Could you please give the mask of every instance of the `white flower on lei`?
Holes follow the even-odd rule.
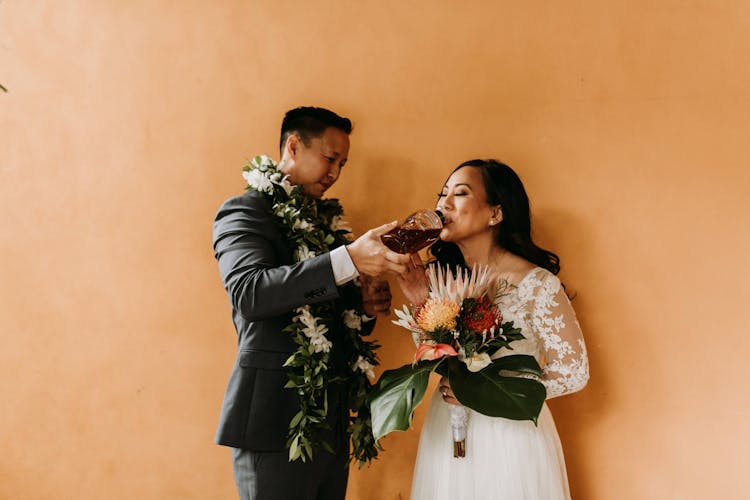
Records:
[[[268,156],[266,155],[259,155],[261,156],[255,158],[252,162],[259,166],[266,167],[274,167],[275,165],[274,161]],[[257,160],[259,157],[260,161],[258,162]]]
[[[337,215],[332,218],[330,225],[330,229],[333,231],[345,230],[346,231],[351,232],[352,230],[348,222],[345,221],[341,215]]]
[[[297,219],[294,224],[293,227],[294,230],[300,230],[305,231],[314,226],[310,223],[306,220],[302,219]]]
[[[325,336],[329,329],[324,325],[319,325],[317,322],[317,318],[311,314],[309,306],[305,306],[296,309],[295,311],[299,313],[296,319],[300,321],[304,326],[302,330],[305,336],[309,338],[315,352],[329,352],[333,344]]]
[[[355,330],[361,330],[362,318],[354,309],[348,309],[343,312],[342,318],[345,326],[348,328]]]
[[[359,356],[357,360],[354,365],[354,371],[358,370],[367,375],[371,379],[375,377],[374,371],[373,370],[374,366],[366,360],[363,356]]]
[[[287,195],[287,196],[291,196],[292,190],[293,192],[294,187],[288,180],[288,176],[284,176],[278,184],[279,185],[284,189]]]
[[[305,244],[301,244],[295,251],[295,258],[297,262],[301,262],[316,256],[316,254],[312,251]]]
[[[243,176],[247,182],[249,186],[256,190],[260,192],[265,192],[271,194],[273,191],[273,184],[268,177],[258,170],[254,169],[252,170],[243,172]]]
[[[273,207],[275,213],[278,217],[283,218],[289,214],[293,214],[293,216],[299,215],[299,211],[294,209],[286,204],[280,203],[276,203]]]

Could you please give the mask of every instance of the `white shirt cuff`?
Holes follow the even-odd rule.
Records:
[[[333,272],[336,284],[338,286],[342,285],[358,277],[359,273],[356,268],[347,250],[345,244],[331,251],[330,255]]]

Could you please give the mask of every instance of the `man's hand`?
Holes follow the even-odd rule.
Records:
[[[424,303],[428,297],[428,282],[425,267],[419,254],[411,254],[411,258],[407,272],[397,277],[397,281],[402,291],[408,300],[415,305]]]
[[[375,316],[379,314],[388,314],[391,306],[391,295],[388,281],[365,275],[361,275],[360,278],[362,286],[362,292],[363,306],[365,313],[371,316]]]
[[[390,250],[382,243],[380,236],[397,226],[397,220],[368,231],[353,242],[346,246],[352,261],[360,274],[372,276],[379,276],[388,273],[403,275],[407,272],[410,260],[408,255],[399,254]]]

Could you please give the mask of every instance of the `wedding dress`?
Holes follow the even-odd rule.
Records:
[[[536,426],[531,421],[518,421],[486,416],[470,410],[467,426],[466,457],[454,458],[449,405],[443,402],[439,392],[435,391],[428,414],[422,429],[412,485],[411,500],[553,500],[570,498],[563,452],[553,419],[548,407],[544,404]],[[531,354],[542,365],[548,399],[580,390],[585,386],[589,375],[586,348],[575,314],[557,277],[545,269],[535,268],[498,301],[504,321],[513,321],[526,338],[512,343],[513,350],[501,349],[494,357],[513,354]]]

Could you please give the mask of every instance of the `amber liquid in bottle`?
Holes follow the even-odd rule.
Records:
[[[430,245],[438,240],[441,229],[428,229],[424,230],[414,229],[404,229],[400,227],[396,227],[395,229],[381,236],[381,239],[386,246],[395,252],[403,254],[414,253]]]
[[[403,254],[413,254],[437,241],[443,226],[443,214],[439,211],[425,210],[421,210],[412,214],[404,220],[404,222],[381,237],[382,242],[390,249],[395,252]]]

